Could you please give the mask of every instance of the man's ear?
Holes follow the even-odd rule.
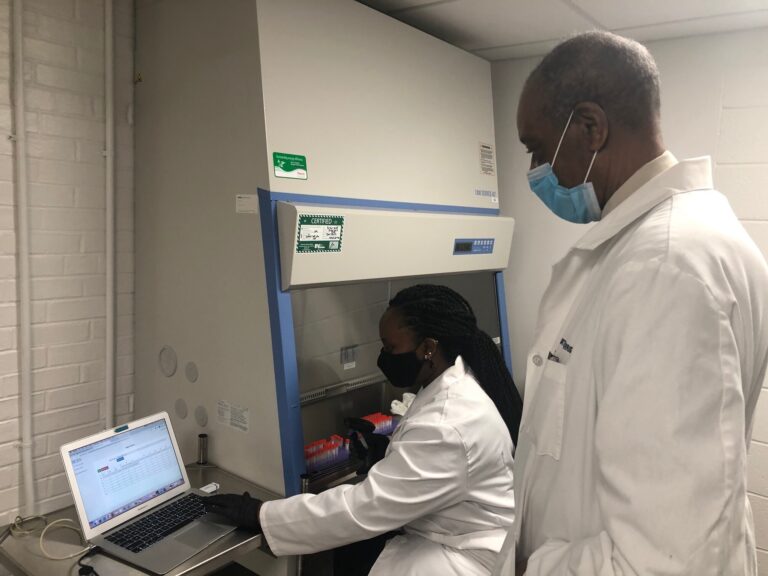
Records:
[[[591,152],[595,152],[601,150],[605,145],[608,139],[609,131],[609,126],[607,116],[604,110],[599,104],[592,102],[581,102],[574,107],[574,123],[578,124],[580,128],[580,135],[586,142]]]

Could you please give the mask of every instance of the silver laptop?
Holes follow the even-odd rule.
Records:
[[[191,488],[168,414],[163,412],[63,445],[60,450],[79,519],[85,539],[102,548],[105,553],[157,574],[164,574],[236,528],[219,515],[206,514],[200,498],[204,493]]]

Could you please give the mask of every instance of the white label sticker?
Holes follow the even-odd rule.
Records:
[[[343,365],[343,369],[346,370],[354,369],[356,366],[356,361],[351,361],[353,362],[348,362],[344,364]]]
[[[484,197],[488,198],[492,203],[498,203],[498,195],[496,191],[492,190],[475,189],[475,196]]]
[[[249,429],[249,408],[238,406],[230,403],[224,400],[219,400],[217,406],[217,419],[220,424],[240,430],[247,433]]]
[[[258,214],[258,196],[255,194],[238,194],[236,197],[236,213],[241,214]]]
[[[480,162],[480,166],[481,174],[490,176],[494,176],[496,167],[495,164],[495,157],[493,145],[482,143],[479,144]]]

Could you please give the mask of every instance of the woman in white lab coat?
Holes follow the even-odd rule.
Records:
[[[343,485],[316,495],[304,494],[263,504],[245,495],[210,496],[207,507],[230,517],[240,526],[262,530],[272,552],[279,556],[314,553],[378,536],[402,528],[402,533],[389,540],[369,573],[376,576],[488,575],[514,519],[512,456],[523,405],[500,353],[488,335],[478,329],[472,309],[463,297],[445,286],[417,285],[398,292],[379,322],[383,347],[377,364],[393,385],[400,387],[422,386],[393,435],[384,458],[372,467],[363,483]]]

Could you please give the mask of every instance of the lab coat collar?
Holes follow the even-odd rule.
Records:
[[[572,250],[593,250],[619,233],[625,228],[659,204],[676,194],[713,187],[711,160],[709,156],[705,156],[681,161],[644,184],[597,223],[575,244]]]
[[[666,171],[679,162],[670,151],[666,150],[660,155],[647,163],[640,168],[629,178],[613,193],[605,204],[602,211],[602,218],[604,218],[621,203],[627,199],[636,191],[652,179]]]
[[[438,377],[425,387],[421,388],[417,394],[407,413],[414,413],[421,407],[426,405],[453,383],[464,378],[468,371],[461,356],[457,356],[453,366],[449,367]]]

